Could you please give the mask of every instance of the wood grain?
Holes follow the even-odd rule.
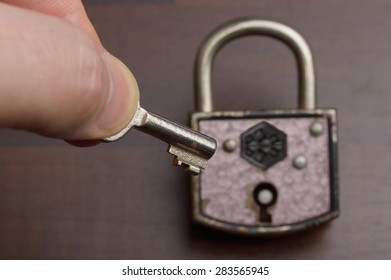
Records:
[[[144,107],[185,124],[193,107],[193,62],[197,48],[208,32],[223,22],[239,17],[252,16],[283,22],[298,30],[310,42],[316,63],[319,107],[337,107],[339,114],[339,144],[341,204],[341,216],[331,224],[303,233],[277,238],[242,238],[217,233],[191,224],[189,217],[189,184],[187,176],[170,165],[171,159],[164,144],[138,132],[132,132],[120,142],[86,149],[71,147],[61,141],[48,139],[25,132],[0,130],[0,258],[5,259],[391,259],[391,107],[391,44],[389,12],[391,4],[384,0],[329,1],[235,0],[212,1],[200,0],[158,1],[90,0],[84,2],[88,13],[107,49],[124,61],[133,71],[138,80]],[[296,101],[296,73],[293,56],[284,45],[270,39],[250,37],[236,41],[223,49],[217,58],[214,74],[214,89],[217,109],[251,109],[292,108]]]

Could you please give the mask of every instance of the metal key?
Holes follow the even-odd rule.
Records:
[[[216,140],[182,125],[171,121],[144,109],[138,104],[136,112],[129,124],[121,131],[115,135],[101,140],[104,142],[112,142],[120,139],[133,127],[141,131],[157,138],[169,144],[167,152],[175,156],[173,164],[177,166],[183,166],[185,171],[186,171],[193,175],[198,175],[202,169],[206,168],[207,162],[213,155],[216,149]]]

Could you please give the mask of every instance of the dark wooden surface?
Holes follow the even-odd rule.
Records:
[[[114,1],[90,0],[85,2],[87,11],[107,49],[120,58],[131,68],[138,80],[144,107],[185,124],[188,120],[188,113],[193,110],[193,92],[192,69],[196,50],[206,34],[219,24],[237,17],[254,16],[286,23],[301,32],[311,44],[316,63],[319,107],[337,107],[339,111],[339,144],[341,204],[341,216],[330,224],[307,232],[278,238],[239,238],[209,231],[189,223],[189,184],[187,176],[178,168],[171,167],[171,156],[165,153],[166,145],[135,130],[118,143],[82,149],[69,146],[61,141],[48,139],[30,133],[6,130],[0,130],[0,258],[7,259],[289,259],[391,259],[391,253],[391,40],[390,1],[287,1],[227,0],[223,1],[185,0]],[[293,56],[283,44],[267,38],[246,38],[235,42],[223,49],[217,59],[214,78],[217,109],[261,109],[294,107],[296,99],[296,73]]]

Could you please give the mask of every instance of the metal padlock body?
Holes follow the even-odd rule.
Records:
[[[337,135],[336,111],[332,109],[315,109],[315,79],[312,56],[309,48],[302,36],[289,27],[279,23],[255,19],[248,19],[231,22],[219,28],[208,37],[201,47],[197,57],[195,71],[196,100],[198,112],[193,113],[191,119],[191,127],[218,140],[217,149],[207,168],[200,176],[192,178],[192,211],[194,220],[199,223],[217,229],[234,233],[254,235],[269,235],[296,232],[328,221],[338,216]],[[297,60],[299,72],[299,109],[291,110],[249,111],[213,111],[211,88],[211,75],[213,58],[219,49],[228,42],[238,37],[255,34],[267,35],[281,40],[293,50]]]

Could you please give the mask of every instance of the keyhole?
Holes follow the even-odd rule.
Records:
[[[272,221],[272,217],[270,213],[268,212],[268,208],[276,203],[277,199],[277,191],[275,187],[271,184],[269,183],[259,183],[255,188],[253,194],[254,200],[260,207],[260,222],[265,223],[271,223]]]

